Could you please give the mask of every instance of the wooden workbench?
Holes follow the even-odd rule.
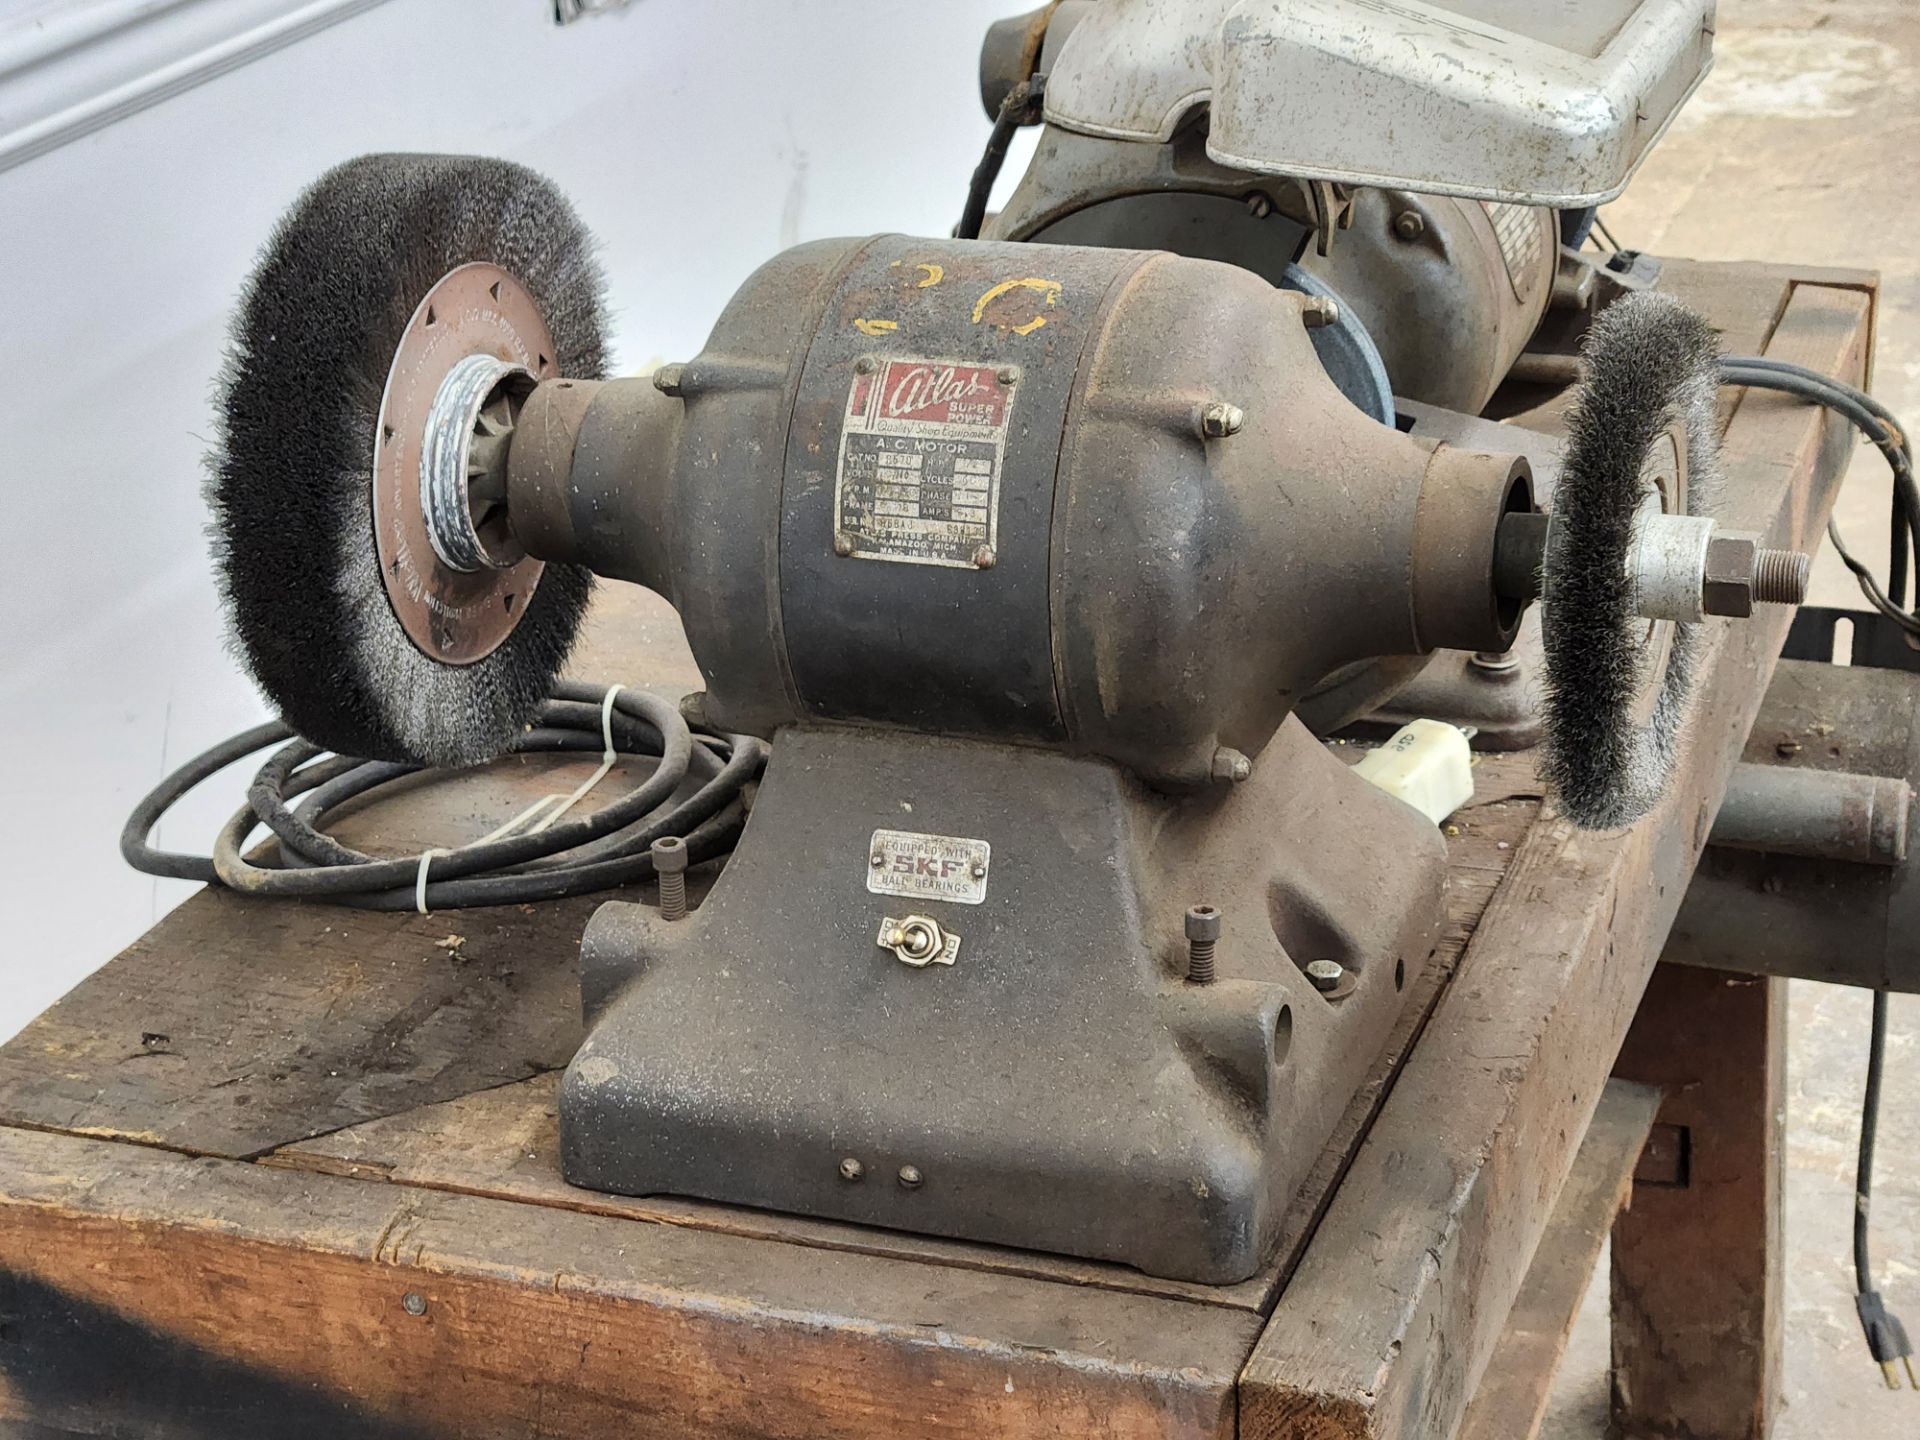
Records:
[[[420,917],[197,895],[0,1049],[0,1434],[369,1436],[975,1436],[1510,1437],[1531,1435],[1578,1295],[1654,1116],[1658,1092],[1607,1084],[1721,792],[1757,708],[1788,616],[1715,626],[1698,718],[1671,798],[1623,835],[1584,835],[1543,810],[1530,754],[1482,757],[1475,800],[1450,825],[1449,927],[1394,1042],[1292,1211],[1281,1248],[1251,1281],[1217,1288],[1157,1280],[1116,1267],[664,1198],[630,1200],[571,1189],[559,1179],[554,1081],[578,1042],[577,938],[597,899]],[[1741,1405],[1763,1427],[1778,1330],[1766,1121],[1708,1115],[1684,1072],[1715,1064],[1659,1043],[1667,1011],[1648,1011],[1629,1054],[1639,1076],[1693,1095],[1655,1131],[1713,1168],[1688,1125],[1742,1125],[1760,1174],[1723,1176],[1717,1223],[1744,1226],[1727,1276],[1745,1338],[1700,1333],[1662,1359],[1659,1322],[1689,1299],[1648,1289],[1618,1350],[1645,1404],[1687,1408],[1697,1435],[1742,1434]],[[1870,277],[1671,262],[1663,282],[1715,319],[1730,351],[1768,353],[1860,380],[1870,347]],[[1790,400],[1729,392],[1727,519],[1783,545],[1813,546],[1850,446],[1841,426]],[[473,837],[572,762],[544,756],[379,801],[349,819],[350,838],[397,853]],[[579,673],[681,691],[696,680],[672,615],[648,596],[603,591]],[[1727,1035],[1759,1038],[1716,1083],[1745,1087],[1777,1068],[1777,983],[1753,981]],[[1641,1177],[1685,1232],[1688,1179],[1654,1148]],[[1704,1399],[1692,1372],[1695,1341],[1752,1350]]]

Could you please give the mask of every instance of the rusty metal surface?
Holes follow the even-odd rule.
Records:
[[[1909,804],[1898,838],[1908,857],[1896,865],[1711,846],[1703,853],[1675,922],[1664,958],[1685,964],[1910,992],[1920,991],[1920,882],[1913,857],[1920,856],[1920,813]],[[1887,778],[1904,788],[1920,773],[1920,676],[1904,671],[1788,659],[1780,662],[1746,746],[1745,764],[1823,779],[1837,773]],[[1849,827],[1884,857],[1890,838],[1862,812]]]
[[[1736,768],[1710,834],[1710,844],[1777,854],[1886,866],[1897,865],[1906,859],[1911,791],[1909,778],[1862,775],[1844,771],[1796,770],[1778,764],[1745,762]]]

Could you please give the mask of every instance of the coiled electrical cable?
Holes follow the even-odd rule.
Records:
[[[1721,363],[1722,383],[1789,394],[1823,406],[1844,417],[1884,454],[1893,475],[1892,538],[1888,580],[1884,589],[1869,568],[1849,551],[1835,523],[1828,522],[1828,539],[1874,608],[1911,634],[1920,635],[1920,620],[1903,606],[1915,538],[1920,535],[1920,486],[1916,481],[1910,442],[1896,418],[1880,403],[1857,387],[1810,369],[1766,357],[1724,357]]]
[[[352,849],[324,833],[326,817],[344,805],[427,767],[335,755],[298,738],[281,721],[260,725],[210,749],[174,771],[135,807],[121,834],[121,853],[131,866],[148,874],[217,884],[250,895],[319,900],[372,910],[444,909],[564,898],[652,876],[651,841],[664,836],[682,837],[692,864],[729,853],[745,821],[744,790],[762,771],[767,748],[755,738],[691,730],[674,705],[647,693],[621,688],[609,701],[604,688],[563,680],[511,747],[512,753],[601,752],[609,738],[619,754],[657,759],[652,773],[623,797],[578,819],[432,853],[422,886],[423,856],[377,857]],[[286,742],[266,760],[249,786],[247,802],[223,827],[209,857],[158,850],[149,841],[156,823],[181,797],[220,770],[266,747]],[[279,840],[277,864],[246,856],[247,838],[263,825]]]
[[[1920,635],[1920,618],[1905,606],[1911,564],[1920,564],[1914,547],[1920,540],[1920,486],[1916,485],[1911,444],[1904,429],[1887,409],[1858,387],[1801,366],[1763,357],[1729,357],[1720,362],[1722,383],[1779,391],[1819,404],[1843,416],[1883,453],[1893,473],[1889,577],[1883,588],[1868,566],[1849,552],[1835,523],[1829,519],[1828,539],[1874,608],[1912,635]],[[1912,1387],[1920,1388],[1912,1362],[1912,1344],[1900,1318],[1888,1308],[1873,1282],[1870,1252],[1870,1206],[1878,1121],[1884,1080],[1889,1009],[1887,992],[1877,989],[1873,992],[1854,1189],[1853,1246],[1857,1312],[1869,1350],[1890,1388],[1898,1388],[1898,1364]]]

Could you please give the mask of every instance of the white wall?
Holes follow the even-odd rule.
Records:
[[[12,1033],[192,890],[127,871],[115,848],[125,811],[167,768],[266,713],[226,653],[206,559],[198,487],[227,312],[261,240],[304,183],[338,159],[381,148],[466,151],[516,158],[554,176],[604,243],[622,365],[693,353],[736,282],[776,249],[802,239],[889,229],[938,234],[951,228],[986,131],[973,78],[979,38],[989,20],[1024,7],[1008,0],[650,0],[558,30],[548,0],[393,0],[0,174],[0,637],[0,1039]],[[200,851],[241,796],[242,776],[229,772],[168,819],[161,841]]]

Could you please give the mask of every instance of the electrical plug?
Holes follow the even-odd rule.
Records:
[[[1896,1360],[1905,1370],[1909,1385],[1920,1390],[1920,1379],[1916,1379],[1911,1357],[1913,1352],[1907,1333],[1900,1319],[1886,1308],[1878,1291],[1866,1291],[1856,1295],[1856,1307],[1871,1354],[1880,1366],[1888,1389],[1899,1389],[1900,1384],[1895,1365]]]

